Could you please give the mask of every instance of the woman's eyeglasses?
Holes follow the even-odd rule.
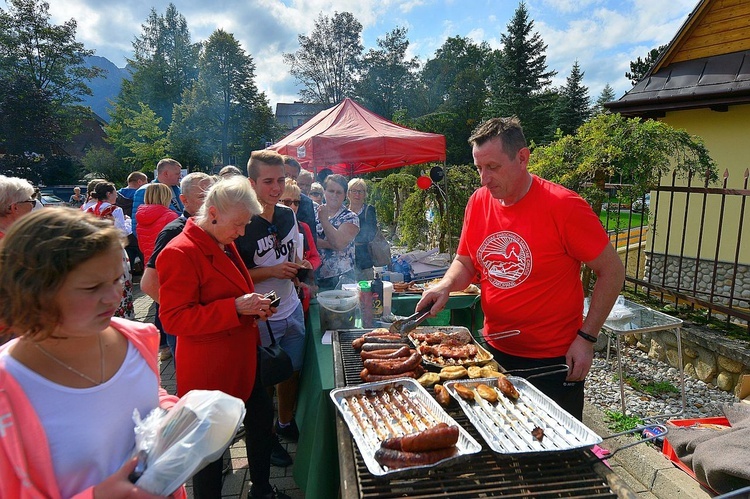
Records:
[[[300,200],[284,199],[280,199],[280,202],[286,206],[289,207],[293,205],[295,206],[299,206],[300,204]]]
[[[323,194],[320,192],[312,192],[308,195],[311,197],[322,197]]]
[[[365,190],[355,189],[351,189],[347,192],[349,192],[353,194],[357,194],[361,195],[366,193],[366,191]]]
[[[15,203],[16,204],[30,203],[32,206],[32,208],[36,206],[37,202],[37,200],[35,199],[28,199],[30,200],[26,200]]]

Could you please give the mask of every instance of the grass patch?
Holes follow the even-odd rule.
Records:
[[[633,377],[627,375],[624,380],[624,381],[636,391],[643,392],[655,396],[667,393],[679,393],[679,389],[667,381],[654,382],[643,384]]]
[[[636,416],[628,416],[620,412],[608,410],[604,412],[608,422],[608,428],[615,433],[617,433],[630,430],[644,424],[643,420]]]
[[[602,211],[599,217],[603,225],[606,223],[606,230],[609,231],[640,227],[646,224],[648,220],[648,217],[641,213],[626,211],[610,211],[609,213],[606,211]]]

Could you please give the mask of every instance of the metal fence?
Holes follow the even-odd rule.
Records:
[[[664,182],[639,200],[632,200],[635,207],[644,207],[644,227],[633,224],[634,211],[626,218],[626,228],[611,232],[611,239],[626,263],[627,270],[625,286],[656,298],[664,304],[672,302],[677,306],[688,306],[705,310],[709,318],[714,317],[747,327],[750,322],[750,249],[744,229],[749,173],[746,168],[743,179],[731,179],[728,171],[724,172],[721,187],[712,187],[707,180],[689,177],[678,183],[676,173],[672,174],[671,183]],[[730,180],[735,184],[741,184],[741,188],[729,188]],[[625,204],[615,208],[621,212],[629,204]],[[614,212],[610,209],[608,219]]]

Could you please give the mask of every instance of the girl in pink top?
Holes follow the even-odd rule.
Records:
[[[131,458],[135,441],[133,417],[134,408],[143,416],[158,406],[169,408],[178,400],[161,389],[157,362],[158,334],[153,326],[112,318],[122,294],[122,236],[110,222],[76,210],[57,209],[36,211],[13,225],[0,246],[0,323],[16,337],[0,348],[0,487],[0,497],[66,497],[155,498],[127,480],[137,461]],[[184,496],[182,487],[175,495]]]

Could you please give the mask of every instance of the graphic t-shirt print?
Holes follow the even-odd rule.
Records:
[[[524,239],[514,232],[503,231],[489,235],[477,250],[477,259],[480,263],[483,276],[496,287],[502,289],[512,288],[519,285],[528,278],[532,269],[532,256],[528,245]]]

